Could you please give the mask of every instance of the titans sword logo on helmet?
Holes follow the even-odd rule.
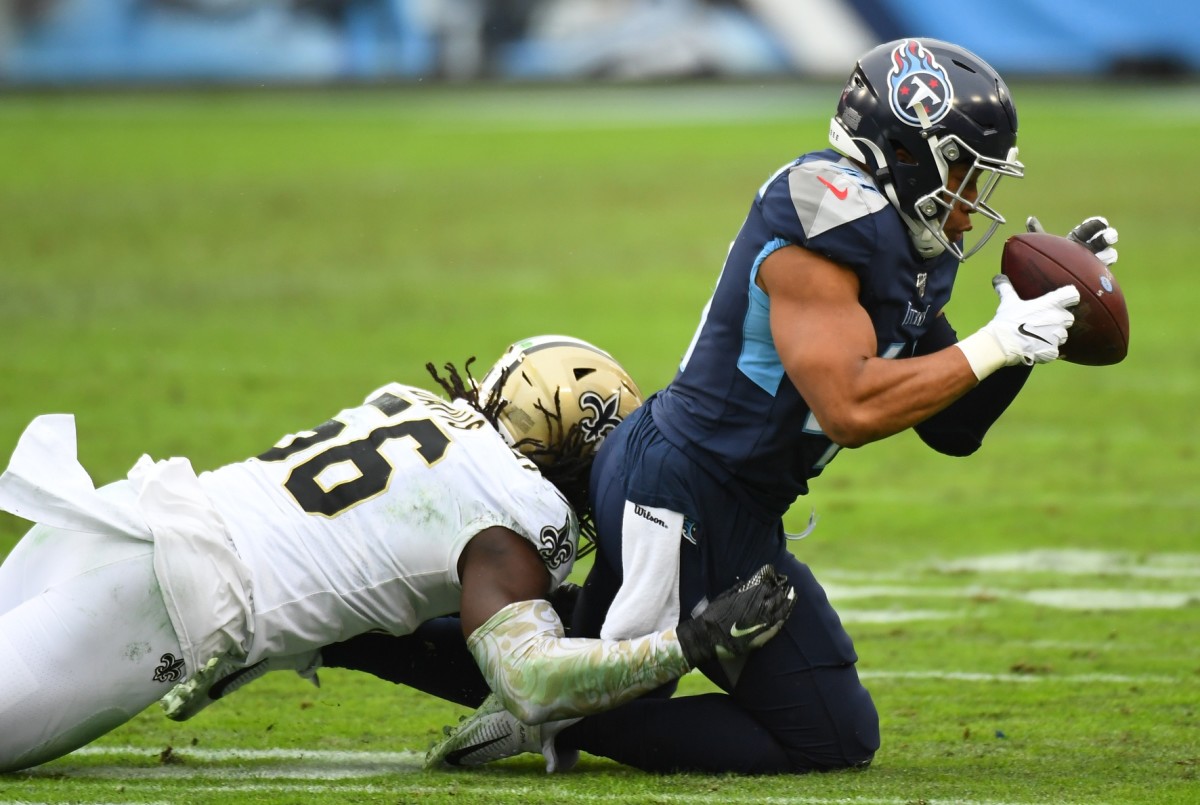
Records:
[[[929,123],[935,123],[943,118],[950,110],[953,99],[953,87],[945,71],[938,63],[931,52],[926,49],[917,41],[906,40],[892,51],[892,69],[888,77],[890,87],[889,100],[892,110],[900,119],[913,126],[921,127],[925,125],[915,108],[922,107]]]

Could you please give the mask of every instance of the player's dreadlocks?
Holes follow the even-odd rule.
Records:
[[[530,438],[519,441],[513,446],[536,463],[542,475],[560,491],[575,511],[580,525],[580,544],[577,550],[577,557],[585,556],[595,548],[595,524],[588,496],[588,479],[595,456],[594,446],[585,439],[581,423],[576,423],[564,434],[559,393],[556,389],[553,412],[538,402],[537,408],[546,419],[551,444]],[[469,370],[476,358],[472,355],[464,364],[465,382],[457,367],[450,363],[442,365],[448,376],[444,379],[431,361],[425,368],[451,399],[462,399],[476,410],[496,429],[500,429],[499,414],[505,403],[500,394],[505,378],[494,384],[487,399],[480,400],[480,386]]]

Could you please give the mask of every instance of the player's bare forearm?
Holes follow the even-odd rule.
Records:
[[[871,320],[859,301],[859,284],[854,272],[801,248],[788,247],[771,254],[760,269],[760,283],[771,297],[770,319],[773,342],[787,374],[812,411],[825,434],[836,443],[850,448],[889,436],[915,425],[941,410],[977,384],[977,378],[960,350],[951,348],[915,358],[887,359],[877,358],[878,348]]]
[[[826,357],[813,362],[799,358],[792,364],[785,363],[792,381],[809,404],[815,418],[830,439],[844,447],[855,447],[890,436],[917,425],[947,407],[976,385],[978,381],[960,350],[949,348],[927,356],[891,360],[862,355],[837,361]]]

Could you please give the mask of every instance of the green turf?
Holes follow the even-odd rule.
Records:
[[[257,453],[284,433],[313,425],[387,380],[425,383],[425,361],[492,360],[508,342],[533,333],[564,331],[609,347],[649,392],[668,382],[755,189],[780,163],[822,142],[835,86],[776,85],[613,88],[423,88],[351,92],[228,92],[4,96],[0,108],[0,461],[33,415],[56,410],[77,414],[81,458],[99,483],[119,478],[140,454],[189,456],[200,470]],[[821,517],[816,533],[797,546],[846,616],[882,718],[883,747],[869,772],[772,779],[645,775],[590,757],[574,775],[547,779],[530,757],[477,773],[421,773],[415,757],[461,709],[351,673],[324,673],[320,692],[291,677],[268,678],[183,726],[149,712],[80,753],[32,772],[0,777],[0,800],[62,802],[499,802],[1188,803],[1200,801],[1200,616],[1200,473],[1197,468],[1200,337],[1194,324],[1200,125],[1200,90],[1181,87],[1016,85],[1027,179],[1002,185],[997,202],[1014,223],[1033,213],[1058,232],[1090,214],[1105,213],[1121,231],[1119,278],[1129,298],[1133,345],[1119,367],[1042,367],[978,456],[963,461],[936,456],[909,435],[840,455],[788,521],[798,531],[812,506]],[[1002,236],[964,266],[950,315],[961,331],[983,324],[995,306],[990,287]],[[1044,553],[1014,570],[970,559],[1073,549],[1101,564],[1078,570],[1077,554]],[[23,522],[0,514],[0,555],[23,533]],[[1045,602],[1094,590],[1101,603],[1072,610]],[[302,749],[397,754],[298,756]],[[685,691],[706,690],[704,680],[688,677]]]

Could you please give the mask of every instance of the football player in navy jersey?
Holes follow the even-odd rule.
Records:
[[[1023,176],[1016,148],[1017,114],[1004,81],[988,64],[963,48],[936,40],[910,39],[882,44],[859,58],[829,126],[830,149],[809,152],[778,169],[757,191],[674,379],[623,422],[605,442],[592,470],[590,491],[598,533],[598,555],[574,610],[573,635],[621,638],[664,627],[703,609],[715,593],[771,562],[796,587],[798,603],[780,635],[745,660],[714,660],[701,668],[722,693],[670,698],[674,686],[570,725],[555,724],[553,742],[560,752],[583,750],[647,770],[776,773],[861,767],[870,763],[880,742],[877,710],[856,672],[853,643],[812,572],[788,551],[783,516],[842,448],[861,446],[911,428],[934,450],[957,457],[971,454],[1024,385],[1034,365],[1054,361],[1066,337],[1079,292],[1063,287],[1036,299],[1020,300],[1002,275],[992,279],[1000,301],[995,316],[981,329],[961,339],[944,314],[961,262],[978,250],[1005,220],[990,204],[1000,178]],[[537,749],[548,735],[534,735],[497,707],[484,706],[435,750],[435,758],[491,741],[471,762]],[[1116,231],[1096,216],[1070,233],[1111,264]]]

